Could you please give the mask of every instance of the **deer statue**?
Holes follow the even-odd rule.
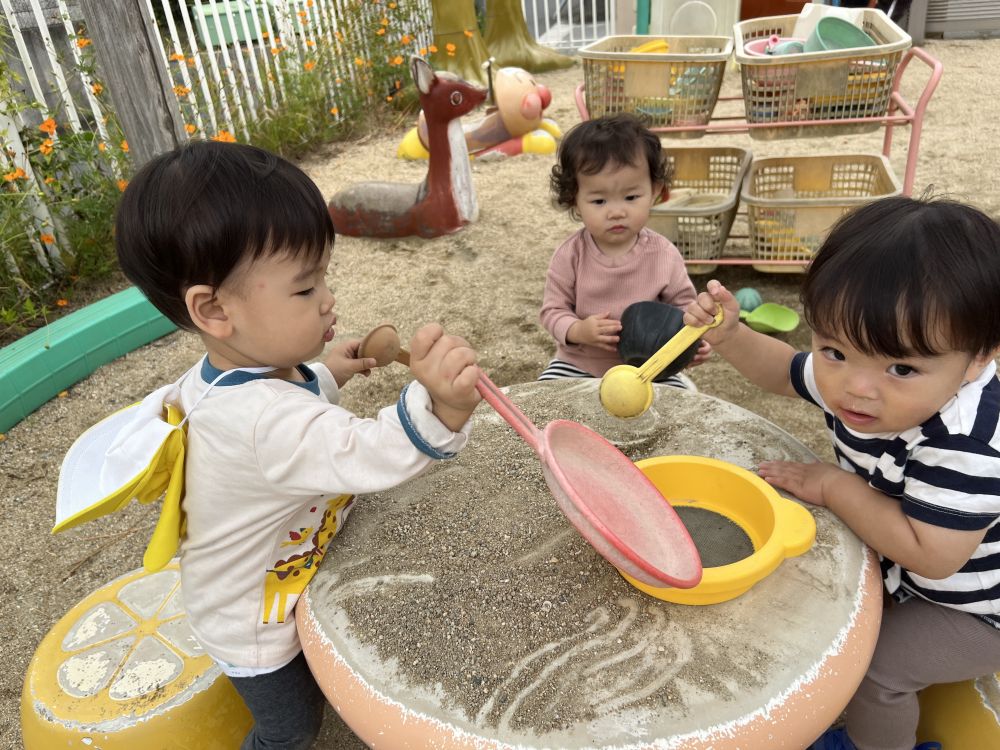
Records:
[[[430,155],[427,174],[423,182],[417,185],[382,182],[364,182],[349,186],[332,197],[328,206],[336,231],[341,235],[389,238],[415,235],[430,238],[457,231],[478,217],[478,209],[472,179],[468,149],[460,118],[486,100],[487,90],[469,83],[448,72],[436,72],[420,57],[412,57],[410,67],[412,76],[418,88],[420,104],[426,120]]]

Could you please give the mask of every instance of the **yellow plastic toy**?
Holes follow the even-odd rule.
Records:
[[[240,696],[193,636],[180,602],[180,572],[175,560],[155,573],[134,570],[88,595],[55,624],[39,645],[27,670],[21,698],[22,733],[24,750],[50,750],[54,748],[100,748],[104,750],[136,750],[141,747],[162,750],[236,750],[254,721]]]
[[[648,586],[623,573],[623,577],[640,590],[659,599],[680,604],[703,605],[724,602],[741,595],[776,569],[784,558],[803,554],[812,546],[816,532],[815,522],[808,509],[783,497],[761,478],[745,469],[721,460],[695,456],[663,456],[637,461],[637,465],[684,519],[682,508],[695,508],[719,514],[746,534],[754,550],[749,556],[725,565],[704,567],[701,582],[689,589]],[[704,541],[692,532],[692,538],[700,549]]]
[[[493,104],[481,120],[462,125],[470,158],[498,158],[525,153],[554,154],[562,131],[554,121],[544,116],[544,111],[551,102],[551,94],[547,87],[537,82],[529,72],[517,67],[503,67],[491,74],[491,96]],[[413,160],[429,158],[426,120],[421,110],[417,126],[406,133],[397,150],[397,157]]]
[[[1000,748],[1000,672],[973,680],[929,686],[919,694],[920,714],[917,736],[919,742],[935,740],[947,749]]]

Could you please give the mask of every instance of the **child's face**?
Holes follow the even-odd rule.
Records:
[[[934,357],[913,356],[897,359],[862,353],[847,342],[814,334],[812,346],[816,384],[825,403],[848,428],[860,433],[898,433],[921,424],[936,413],[956,394],[963,383],[977,378],[990,358],[950,351]]]
[[[216,293],[231,323],[233,332],[224,342],[233,366],[275,366],[280,372],[318,356],[333,337],[336,316],[333,310],[335,299],[326,284],[325,277],[330,258],[329,248],[319,260],[282,254],[274,254],[257,260],[244,269],[238,269]]]
[[[622,255],[631,249],[639,232],[646,224],[654,198],[654,187],[649,176],[648,166],[644,160],[637,159],[636,163],[624,166],[608,162],[598,174],[579,174],[575,205],[585,227],[594,237],[598,246],[606,255],[614,256]]]

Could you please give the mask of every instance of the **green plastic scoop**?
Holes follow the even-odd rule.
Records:
[[[791,308],[775,303],[763,303],[755,308],[750,312],[740,310],[740,319],[754,330],[765,334],[786,333],[795,329],[799,323],[799,315]]]

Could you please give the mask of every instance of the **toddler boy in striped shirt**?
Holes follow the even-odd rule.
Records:
[[[876,650],[866,675],[846,709],[846,726],[829,730],[811,746],[815,750],[909,750],[914,747],[919,708],[916,693],[930,684],[961,681],[1000,671],[1000,387],[995,358],[1000,350],[1000,225],[977,209],[951,201],[894,197],[871,203],[842,218],[819,249],[807,272],[801,294],[805,319],[814,333],[808,354],[739,323],[739,305],[730,292],[714,279],[686,310],[685,323],[706,325],[721,304],[726,320],[704,335],[716,351],[759,387],[777,394],[803,397],[823,410],[838,463],[760,462],[759,473],[765,480],[807,502],[829,508],[880,556],[886,592],[893,598],[884,613]]]

